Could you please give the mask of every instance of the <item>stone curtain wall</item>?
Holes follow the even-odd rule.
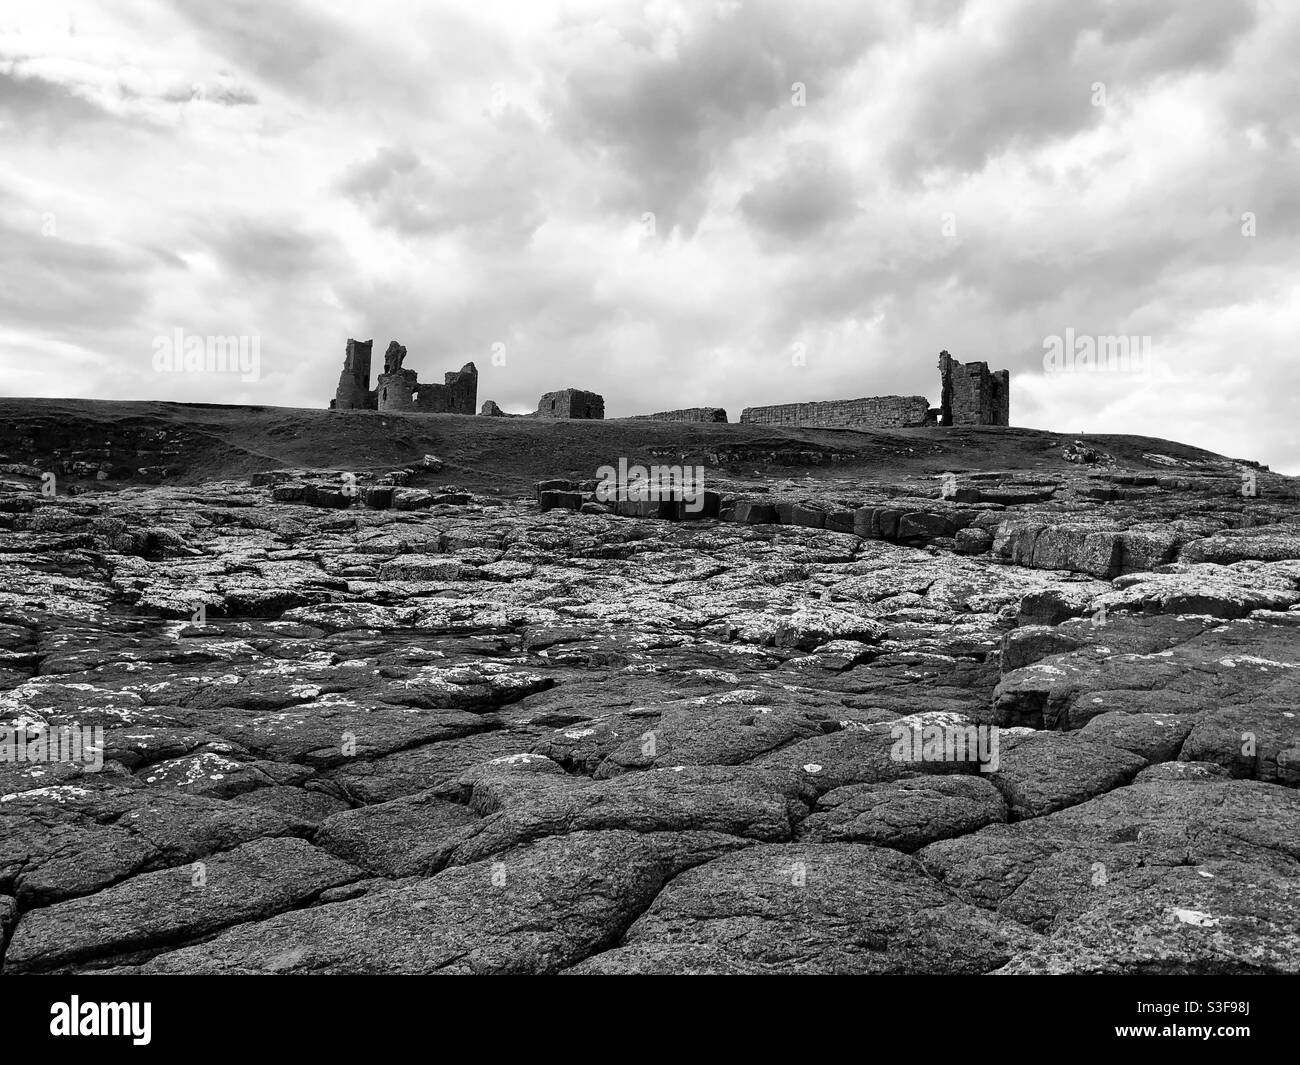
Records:
[[[894,428],[915,427],[934,423],[927,398],[922,396],[887,396],[857,399],[785,404],[770,406],[746,408],[739,419],[742,424],[768,424],[860,428]]]
[[[449,372],[444,375],[444,383],[440,385],[424,383],[418,385],[415,409],[435,413],[455,413],[473,415],[477,409],[477,371],[473,362],[466,364],[459,372]]]
[[[724,408],[696,407],[636,416],[632,416],[629,420],[649,420],[717,423],[726,423],[728,419]]]

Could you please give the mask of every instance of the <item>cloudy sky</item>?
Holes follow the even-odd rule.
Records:
[[[376,355],[395,337],[410,349],[407,365],[432,380],[472,359],[480,369],[479,397],[525,412],[544,390],[580,386],[604,393],[610,417],[704,403],[725,406],[734,420],[744,405],[882,394],[938,394],[937,351],[1012,370],[1012,424],[1073,431],[1163,435],[1300,474],[1300,63],[1300,5],[1288,0],[933,0],[623,3],[192,0],[3,0],[0,28],[0,389],[7,395],[166,399],[322,407],[333,393],[347,337],[374,338]],[[261,375],[156,372],[155,338],[183,334],[258,337]],[[1144,372],[1046,371],[1044,342],[1073,335],[1150,337]]]

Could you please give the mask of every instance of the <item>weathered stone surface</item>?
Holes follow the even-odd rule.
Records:
[[[124,877],[149,869],[184,864],[261,837],[306,833],[309,825],[271,810],[200,797],[151,792],[140,788],[117,788],[105,781],[101,786],[61,785],[19,793],[0,807],[0,890],[14,894],[25,908],[95,892]]]
[[[1232,708],[1209,710],[1197,718],[1181,748],[1180,759],[1196,762],[1210,762],[1223,766],[1233,777],[1243,777],[1300,787],[1300,707],[1291,703],[1286,705]]]
[[[1067,653],[1079,647],[1080,643],[1077,639],[1048,625],[1021,626],[1007,634],[1002,638],[1000,664],[1003,673],[1009,673],[1053,655]]]
[[[1053,525],[1017,522],[1007,522],[998,528],[993,549],[1013,563],[1040,569],[1069,570],[1101,578],[1112,578],[1121,572],[1122,547],[1119,531],[1078,524],[1063,524]]]
[[[1249,563],[1226,566],[1179,563],[1164,572],[1135,574],[1115,582],[1116,590],[1096,598],[1093,605],[1111,610],[1166,614],[1199,614],[1225,618],[1242,618],[1257,610],[1283,610],[1300,603],[1294,566],[1253,566]]]
[[[884,783],[916,774],[969,773],[978,771],[977,763],[971,762],[918,761],[900,756],[900,740],[903,752],[912,751],[911,730],[928,726],[966,728],[971,724],[967,718],[951,713],[933,712],[905,716],[888,722],[848,728],[826,735],[798,742],[758,759],[757,765],[787,770],[820,794],[852,784]]]
[[[1054,626],[1070,618],[1079,616],[1085,612],[1095,595],[1086,585],[1068,585],[1029,593],[1020,600],[1018,626]]]
[[[656,722],[642,717],[645,728],[612,747],[594,769],[595,777],[612,776],[622,771],[656,766],[715,765],[740,765],[797,740],[817,735],[838,727],[827,715],[810,709],[716,700],[707,697],[664,706]]]
[[[958,530],[955,535],[955,548],[959,553],[971,555],[978,555],[990,550],[993,540],[992,534],[986,529],[973,527],[969,527]]]
[[[367,871],[388,877],[431,876],[442,868],[453,849],[467,834],[466,830],[478,820],[465,806],[440,799],[430,792],[336,814],[322,822],[314,838],[319,847]]]
[[[626,775],[609,780],[575,787],[565,778],[546,774],[487,776],[474,785],[470,806],[485,817],[455,849],[450,859],[455,863],[472,862],[533,839],[575,831],[625,829],[649,833],[703,832],[768,841],[790,839],[793,822],[808,812],[803,799],[812,792],[796,774],[694,765]]]
[[[1197,868],[1171,868],[1103,901],[1037,946],[1023,950],[998,972],[1004,974],[1152,973],[1156,974],[1297,973],[1300,966],[1300,884],[1295,875],[1238,862],[1208,862]]]
[[[1295,705],[1300,691],[1300,642],[1296,638],[1297,615],[1258,611],[1249,618],[1225,624],[1213,617],[1197,615],[1166,619],[1110,613],[1103,625],[1083,620],[1067,633],[1081,644],[1077,651],[1053,655],[1004,674],[994,691],[993,720],[1004,725],[1076,729],[1103,713],[1197,713],[1214,708],[1246,711],[1239,723],[1267,731],[1286,727],[1277,708]]]
[[[1168,762],[1177,758],[1185,740],[1192,730],[1196,719],[1188,716],[1138,713],[1109,712],[1090,719],[1079,733],[1081,737],[1098,740],[1111,746],[1129,751],[1150,763]]]
[[[328,771],[327,775],[348,798],[361,803],[378,803],[430,789],[437,789],[440,794],[456,794],[459,790],[458,780],[472,766],[498,758],[506,759],[528,755],[540,735],[537,729],[521,728],[484,732],[400,750],[369,760],[353,760]]]

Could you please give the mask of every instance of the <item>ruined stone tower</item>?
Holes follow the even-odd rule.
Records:
[[[996,425],[1005,426],[1009,424],[1009,370],[990,371],[986,362],[959,363],[945,350],[940,353],[939,366],[941,377],[940,424],[945,426],[962,425]]]
[[[374,394],[369,387],[373,340],[359,341],[350,338],[347,342],[345,360],[336,390],[336,396],[330,405],[331,409],[375,409]]]

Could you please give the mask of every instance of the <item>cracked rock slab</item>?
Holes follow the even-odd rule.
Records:
[[[307,902],[322,891],[361,878],[361,871],[298,838],[262,839],[191,864],[138,875],[90,896],[24,912],[15,930],[5,958],[6,973],[53,971],[138,951],[156,952],[165,945],[208,935],[230,925],[259,920]]]
[[[330,973],[456,974],[484,973],[529,974],[556,972],[612,945],[653,899],[665,881],[686,866],[720,854],[719,842],[711,838],[649,839],[631,831],[583,832],[545,839],[494,860],[450,868],[435,876],[231,929],[204,944],[160,955],[134,971],[153,974]]]
[[[1033,818],[1075,805],[1127,783],[1148,764],[1147,760],[1127,750],[1077,734],[1049,732],[1040,732],[1027,735],[1008,736],[1000,740],[999,768],[988,777],[1005,798],[1010,820]]]
[[[862,784],[836,789],[820,797],[812,814],[798,825],[798,839],[813,842],[860,842],[912,852],[934,841],[968,834],[986,826],[1007,821],[1007,807],[998,789],[985,778],[967,775],[911,778],[882,784]]]
[[[756,845],[679,874],[628,931],[619,955],[633,950],[647,971],[656,971],[655,957],[660,951],[668,962],[685,950],[699,971],[724,972],[731,966],[765,972],[899,975],[922,972],[977,973],[994,971],[1011,958],[1014,931],[1009,938],[992,919],[927,875],[915,859],[892,850],[852,843]],[[590,962],[592,972],[610,962]]]

